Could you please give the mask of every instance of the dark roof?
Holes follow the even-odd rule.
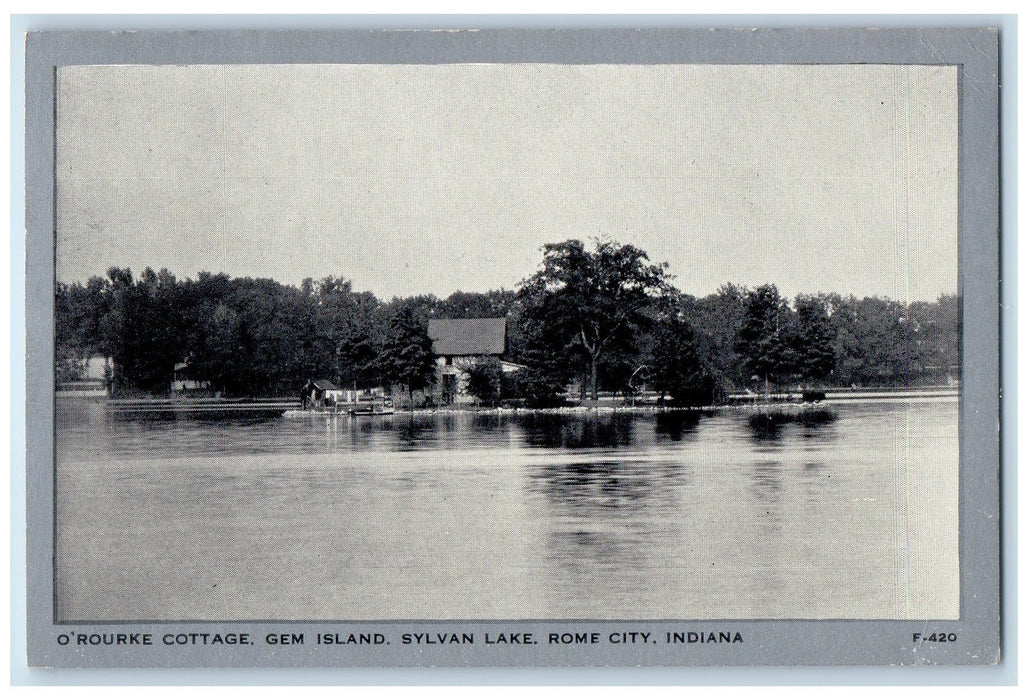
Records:
[[[459,356],[502,355],[505,350],[505,336],[506,318],[478,318],[476,319],[431,319],[428,325],[428,334],[432,341],[432,352],[438,356]]]
[[[313,380],[312,383],[317,389],[324,391],[335,391],[339,389],[330,381],[326,379],[319,379],[317,380]]]

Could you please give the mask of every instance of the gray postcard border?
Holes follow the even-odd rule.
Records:
[[[832,28],[741,30],[670,29],[496,30],[447,32],[371,31],[32,33],[26,43],[26,351],[26,441],[28,656],[30,666],[71,667],[519,666],[980,664],[998,661],[1000,632],[999,499],[999,134],[998,31],[989,28],[877,29]],[[57,65],[121,63],[458,63],[463,62],[633,63],[908,63],[960,65],[960,279],[964,312],[964,386],[961,409],[961,618],[956,621],[674,621],[618,622],[550,621],[318,623],[128,623],[116,625],[58,625],[53,623],[53,401],[52,386],[54,189],[53,80]],[[668,646],[526,647],[446,647],[428,650],[395,645],[341,652],[338,647],[268,646],[263,641],[268,632],[377,631],[392,637],[423,629],[485,632],[599,630],[604,636],[615,632],[725,629],[740,632],[747,641],[740,645],[698,645],[684,652]],[[164,632],[250,632],[255,645],[214,649],[160,645]],[[116,631],[154,632],[154,647],[81,647],[57,643],[65,633],[109,633]],[[912,632],[956,632],[957,644],[912,645]]]

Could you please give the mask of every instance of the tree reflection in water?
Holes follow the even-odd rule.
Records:
[[[576,449],[589,448],[613,448],[631,445],[633,441],[632,427],[636,416],[623,413],[619,414],[576,414],[572,415],[552,414],[531,414],[521,417],[521,425],[525,432],[525,439],[529,445],[535,447]]]
[[[658,439],[667,439],[675,443],[687,437],[691,438],[696,436],[701,419],[714,414],[710,412],[705,412],[688,410],[663,412],[656,414],[655,426],[654,430]]]
[[[786,426],[793,424],[800,426],[803,438],[829,437],[828,431],[837,419],[836,413],[829,408],[804,408],[794,412],[775,410],[762,410],[748,415],[747,422],[751,437],[756,443],[781,441]]]
[[[751,483],[751,489],[756,498],[757,506],[762,512],[756,520],[764,525],[765,530],[773,532],[781,529],[781,503],[783,498],[782,467],[780,463],[771,461],[757,463],[754,467]]]
[[[480,433],[491,434],[497,432],[501,426],[501,418],[499,415],[490,413],[471,413],[471,422],[475,432]]]
[[[568,464],[548,464],[533,472],[529,490],[543,495],[552,510],[553,520],[559,523],[549,534],[547,555],[566,570],[581,572],[633,568],[642,566],[655,538],[679,536],[669,532],[681,529],[675,513],[679,503],[676,495],[686,477],[682,467],[664,462],[597,460]]]
[[[446,426],[437,420],[437,416],[408,415],[395,420],[395,448],[399,451],[410,451],[422,448],[438,439],[439,434]],[[372,417],[372,420],[377,420],[377,417]]]
[[[550,501],[566,514],[585,515],[597,514],[614,509],[633,509],[642,507],[658,487],[657,481],[666,480],[670,475],[650,474],[650,464],[638,465],[613,461],[580,462],[580,463],[546,465],[533,475],[538,478],[533,483],[534,489],[545,494]]]
[[[798,419],[802,437],[808,440],[814,440],[828,443],[836,438],[836,428],[837,414],[832,410],[821,408],[816,408],[801,412]]]
[[[830,484],[831,475],[826,462],[818,461],[816,462],[807,462],[799,474],[799,478],[804,490],[807,504],[822,506]]]
[[[751,438],[755,443],[776,442],[781,440],[784,427],[789,422],[787,417],[783,414],[775,412],[757,412],[748,416],[747,421]]]

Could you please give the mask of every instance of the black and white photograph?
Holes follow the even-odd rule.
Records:
[[[956,69],[951,67],[827,66],[568,67],[506,66],[82,66],[59,70],[57,102],[57,598],[59,619],[748,618],[952,618],[958,616],[957,499],[960,316],[957,292]]]
[[[495,644],[550,648],[591,644],[726,648],[747,643],[737,623],[749,621],[940,621],[911,631],[945,636],[962,617],[962,398],[965,387],[961,187],[961,67],[953,64],[882,63],[158,63],[58,65],[53,72],[53,622],[60,631],[95,625],[164,625],[154,644],[185,644],[193,624],[262,623],[256,644],[356,645],[418,648]],[[590,623],[669,622],[659,629],[605,626],[592,638]],[[323,626],[269,641],[275,630],[312,621]],[[104,646],[69,634],[60,645]],[[490,633],[460,626],[503,622]]]

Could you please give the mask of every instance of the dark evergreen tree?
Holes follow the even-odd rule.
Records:
[[[366,389],[381,385],[381,381],[376,362],[381,331],[378,321],[379,302],[371,292],[350,293],[345,322],[341,323],[333,333],[335,348],[336,377],[340,386]]]
[[[795,372],[795,355],[790,341],[793,334],[793,326],[788,307],[773,284],[766,284],[747,294],[745,302],[745,312],[739,334],[736,350],[740,356],[749,379],[758,379],[766,388],[780,383]]]
[[[834,348],[836,337],[824,300],[815,296],[799,295],[795,302],[797,323],[792,343],[795,360],[795,368],[801,379],[807,382],[823,382],[834,369],[836,360]]]
[[[414,303],[400,307],[389,321],[388,329],[378,360],[379,368],[383,379],[393,385],[405,386],[413,409],[413,392],[430,386],[434,377],[434,357],[431,348],[432,344],[427,332],[427,320]]]

